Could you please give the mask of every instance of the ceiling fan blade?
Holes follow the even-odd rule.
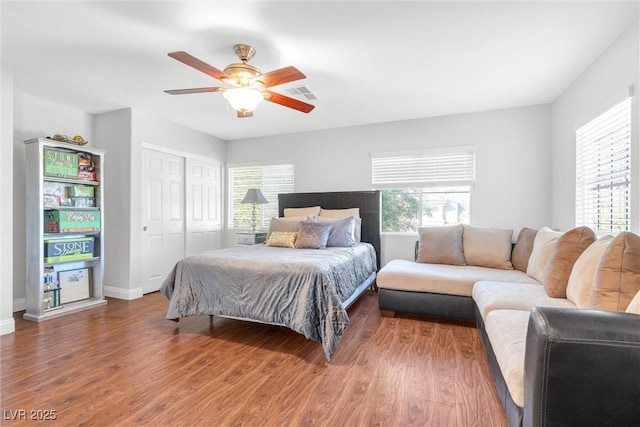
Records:
[[[171,57],[214,78],[222,81],[223,79],[230,78],[230,76],[224,72],[202,61],[183,51],[175,51],[167,54]]]
[[[165,92],[172,95],[191,94],[196,93],[217,92],[221,91],[226,89],[227,88],[219,87],[205,87],[201,88],[184,89],[172,90],[167,90],[163,91]]]
[[[275,86],[289,82],[298,80],[306,78],[306,75],[293,66],[289,66],[262,74],[254,78],[253,80],[260,81],[263,83],[265,88]]]
[[[282,105],[305,113],[308,113],[313,110],[315,106],[281,94],[267,90],[263,90],[264,98],[267,101]]]

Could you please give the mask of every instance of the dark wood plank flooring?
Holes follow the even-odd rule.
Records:
[[[112,300],[105,306],[40,323],[26,322],[16,313],[16,333],[1,337],[1,425],[182,426],[252,426],[305,425],[330,426],[502,426],[507,424],[496,393],[477,332],[473,325],[411,316],[381,317],[377,305],[377,295],[367,293],[349,309],[351,322],[331,363],[327,363],[321,346],[286,328],[215,317],[212,324],[208,316],[186,318],[175,324],[165,319],[167,301],[160,293],[154,293],[133,301]],[[55,411],[56,421],[38,421],[30,419],[45,416],[47,411]]]

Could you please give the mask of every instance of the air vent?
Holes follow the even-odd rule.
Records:
[[[288,94],[294,96],[302,96],[308,100],[315,100],[319,98],[306,86],[301,86],[299,87],[287,89]]]

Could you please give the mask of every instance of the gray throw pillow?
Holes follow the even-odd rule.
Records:
[[[462,238],[464,229],[462,223],[454,226],[432,227],[425,227],[419,228],[419,244],[417,262],[439,264],[462,265],[466,265],[463,250],[463,243]]]
[[[327,242],[332,226],[330,223],[322,223],[302,221],[298,229],[298,234],[295,243],[295,249],[301,249],[306,248],[317,249],[326,247]]]
[[[349,247],[353,246],[357,243],[355,239],[355,226],[356,218],[352,216],[341,219],[334,219],[319,217],[314,217],[314,220],[320,223],[327,223],[333,225],[326,245],[328,247]]]
[[[277,231],[284,232],[297,232],[300,224],[302,220],[290,220],[282,218],[275,218],[275,217],[271,219],[267,239],[271,236],[272,233]]]
[[[520,231],[511,255],[511,260],[514,268],[526,273],[531,253],[532,253],[534,240],[538,230],[524,227]]]

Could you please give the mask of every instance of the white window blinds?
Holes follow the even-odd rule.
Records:
[[[576,131],[576,226],[584,225],[601,232],[611,232],[628,231],[630,227],[631,148],[631,98],[628,98]]]
[[[294,166],[289,164],[276,165],[228,167],[228,228],[251,228],[252,204],[241,204],[241,202],[249,188],[259,188],[269,203],[256,206],[257,218],[257,227],[263,229],[268,227],[270,219],[278,216],[278,193],[290,193],[294,191]]]
[[[446,150],[426,150],[391,153],[372,153],[372,183],[375,188],[427,187],[460,186],[468,186],[472,184],[475,178],[475,147],[459,147]]]

